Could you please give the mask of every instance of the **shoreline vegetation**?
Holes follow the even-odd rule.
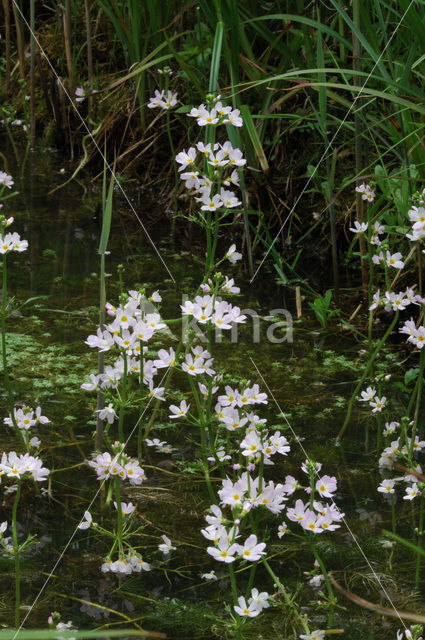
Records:
[[[353,640],[400,639],[422,640],[424,592],[425,300],[423,288],[425,189],[423,79],[425,75],[425,3],[403,0],[393,6],[380,0],[316,3],[299,0],[204,0],[186,4],[173,0],[66,0],[62,3],[3,0],[0,27],[0,190],[2,446],[0,450],[0,563],[4,570],[0,639],[119,637],[321,640],[334,635]]]

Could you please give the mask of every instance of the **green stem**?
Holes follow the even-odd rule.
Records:
[[[413,455],[414,450],[414,446],[420,409],[422,397],[423,377],[425,365],[425,349],[422,348],[420,356],[420,369],[417,382],[417,389],[416,404],[413,425],[412,429],[409,456],[411,460]]]
[[[99,326],[102,331],[104,330],[105,318],[106,291],[105,286],[105,253],[102,251],[100,259],[100,282],[99,305]],[[96,427],[96,448],[101,451],[103,444],[103,420],[101,420],[97,412]],[[103,392],[100,388],[97,392],[97,411],[104,409],[104,396]],[[98,374],[104,373],[104,352],[98,352]]]
[[[378,413],[377,416],[377,451],[379,452],[381,448],[382,432],[382,417],[380,413]]]
[[[145,440],[148,436],[154,423],[158,410],[162,403],[158,398],[157,400],[145,430],[144,435]],[[164,392],[167,390],[171,382],[173,371],[175,371],[175,367],[171,367],[168,372],[166,378],[164,381]],[[181,337],[175,353],[175,361],[177,364],[183,345],[183,339]]]
[[[20,623],[20,558],[16,519],[18,506],[21,492],[21,481],[20,477],[17,481],[17,489],[12,512],[12,527],[13,545],[15,561],[15,625],[16,629],[19,629]]]
[[[7,269],[6,254],[3,254],[3,270],[2,293],[2,346],[3,368],[3,372],[9,403],[9,408],[12,414],[12,420],[14,419],[13,412],[14,404],[8,371],[7,362],[6,337],[6,315],[7,293]]]
[[[286,606],[293,612],[294,616],[298,619],[302,626],[306,634],[310,633],[309,627],[306,621],[303,616],[301,616],[296,606],[293,601],[290,597],[285,588],[279,579],[271,568],[266,558],[262,557],[262,562],[267,571],[272,578],[273,582],[282,594],[284,598]]]
[[[231,585],[234,605],[238,606],[238,601],[237,588],[234,570],[233,566],[230,562],[228,565],[229,574]],[[242,634],[240,626],[242,620],[238,617],[236,620],[237,624],[236,633],[236,640],[242,640]]]
[[[325,566],[317,550],[314,540],[310,540],[310,547],[314,556],[318,563],[322,572],[327,590],[330,603],[333,607],[337,603],[330,580]],[[328,628],[332,625],[334,611],[330,609],[328,617]]]
[[[417,392],[419,383],[419,375],[416,381],[414,389],[409,400],[409,403],[406,412],[406,416],[410,417],[411,412],[417,396]]]
[[[7,269],[6,254],[3,254],[2,302],[1,317],[2,350],[2,360],[4,381],[8,397],[11,419],[15,429],[15,431],[24,447],[27,452],[29,451],[29,446],[17,424],[14,412],[14,400],[8,370],[6,340],[6,316],[7,294]]]
[[[424,515],[424,497],[421,493],[420,500],[420,508],[419,519],[418,534],[417,547],[422,548],[423,525]],[[421,558],[421,554],[417,553],[416,563],[415,582],[415,588],[419,590],[420,570]]]
[[[197,390],[191,375],[189,376],[189,380],[192,392],[194,397],[198,412],[201,441],[201,447],[205,480],[210,498],[215,505],[217,501],[211,482],[208,466],[208,461],[207,459],[208,455],[206,443],[206,431],[205,418]]]
[[[123,520],[121,502],[121,481],[119,476],[116,476],[115,481],[115,495],[116,499],[117,517],[117,525],[118,523],[117,532],[117,536],[120,546],[122,542],[122,530]]]
[[[395,533],[396,533],[396,522],[395,503],[394,494],[391,494],[391,498],[392,516],[392,532]]]
[[[120,409],[118,429],[119,442],[122,443],[124,442],[123,426],[125,407],[127,396],[127,354],[124,350],[123,355],[123,361],[124,367],[122,385],[122,393]]]
[[[206,233],[207,249],[206,262],[204,280],[208,278],[210,270],[209,269],[211,253],[211,240],[212,242],[211,233],[211,212],[209,211],[207,212],[206,227]]]
[[[392,331],[398,320],[399,315],[399,311],[396,311],[394,318],[383,337],[379,340],[375,349],[370,357],[363,373],[349,401],[345,420],[341,429],[337,436],[337,440],[341,439],[347,428],[351,415],[353,404],[364,382],[367,377],[376,357],[376,356],[386,341]]]
[[[140,339],[139,343],[140,347],[140,382],[139,380],[140,388],[140,403],[141,401],[140,410],[140,417],[143,413],[143,407],[144,385],[144,362],[143,347],[143,343]],[[143,430],[142,421],[140,418],[138,429],[138,440],[137,444],[138,456],[139,461],[141,460],[142,454]]]

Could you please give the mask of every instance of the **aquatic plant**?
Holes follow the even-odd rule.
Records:
[[[9,488],[15,493],[12,511],[12,520],[11,525],[12,541],[3,535],[7,530],[9,524],[5,520],[1,525],[0,543],[5,553],[14,558],[15,586],[15,597],[14,620],[17,630],[20,623],[20,607],[21,603],[20,588],[20,561],[22,553],[35,543],[35,537],[30,533],[23,542],[19,542],[17,516],[21,494],[22,482],[26,480],[31,480],[36,483],[45,481],[50,472],[44,465],[40,457],[30,455],[30,450],[39,447],[41,443],[37,436],[29,438],[29,430],[36,425],[50,423],[49,419],[41,414],[41,408],[37,407],[35,411],[29,407],[15,408],[14,399],[8,369],[6,342],[6,320],[8,311],[7,298],[7,256],[13,252],[21,253],[28,248],[28,242],[20,238],[17,232],[5,233],[14,221],[13,217],[7,218],[1,213],[0,218],[0,252],[2,256],[2,283],[1,329],[3,374],[6,388],[10,411],[9,417],[4,420],[5,424],[14,429],[24,451],[21,455],[14,450],[7,453],[3,451],[0,464],[0,475],[16,480],[16,484]],[[1,171],[0,178],[3,186],[0,190],[0,199],[3,194],[5,188],[11,188],[14,182],[11,176]]]

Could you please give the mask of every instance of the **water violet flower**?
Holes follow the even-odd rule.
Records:
[[[158,545],[158,549],[165,555],[169,555],[171,551],[176,549],[176,547],[172,546],[171,541],[166,535],[162,535],[161,538],[162,536],[163,543]]]
[[[362,222],[361,224],[358,220],[354,220],[354,226],[352,229],[351,227],[348,229],[354,233],[361,234],[367,231],[368,227],[368,223]]]

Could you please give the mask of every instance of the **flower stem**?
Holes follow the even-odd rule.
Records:
[[[312,539],[310,542],[310,547],[314,556],[318,563],[322,572],[327,590],[330,603],[333,608],[337,602],[336,600],[330,580],[325,566],[322,560],[319,555],[315,544]],[[333,622],[333,610],[329,610],[328,622],[327,626],[330,627]]]
[[[29,449],[28,445],[21,431],[18,426],[15,418],[13,394],[8,371],[6,341],[6,316],[7,294],[7,271],[6,254],[3,254],[2,304],[1,315],[2,354],[3,375],[9,403],[9,408],[12,422],[14,426],[16,433],[18,436],[26,451],[30,450]]]
[[[417,546],[422,548],[423,527],[424,513],[424,497],[421,493],[420,500],[419,525],[418,526],[418,535]],[[416,565],[415,580],[415,588],[418,589],[419,587],[420,574],[421,554],[417,553]]]
[[[105,307],[106,301],[105,278],[105,254],[103,251],[100,256],[100,282],[99,305],[99,327],[103,332],[105,321]],[[99,413],[97,413],[96,426],[96,448],[102,451],[103,439],[103,420],[99,417]],[[103,392],[100,388],[97,392],[97,411],[104,409],[104,396]],[[99,351],[98,356],[98,374],[104,373],[104,352]]]
[[[122,542],[122,525],[123,523],[121,501],[121,481],[119,477],[120,476],[116,476],[115,481],[115,495],[116,499],[117,517],[117,525],[118,523],[117,531],[117,535],[120,545]]]
[[[293,612],[294,616],[298,619],[302,626],[306,634],[309,634],[310,632],[308,625],[306,621],[300,614],[295,604],[278,578],[270,566],[266,559],[267,558],[262,557],[262,562],[267,571],[271,577],[274,583],[279,590],[282,594],[284,598],[285,602],[289,609]]]
[[[124,350],[123,357],[123,363],[124,367],[122,385],[122,393],[121,404],[120,408],[118,430],[119,442],[122,443],[124,442],[123,426],[125,408],[125,404],[127,399],[127,354]]]
[[[143,406],[144,384],[144,360],[143,347],[143,343],[140,339],[139,343],[140,347],[140,399],[141,403],[140,408],[140,416],[144,415],[143,414]],[[140,418],[138,429],[138,437],[137,441],[138,459],[141,460],[142,454],[143,430],[143,424]]]
[[[349,401],[345,420],[341,429],[337,436],[337,440],[341,439],[344,434],[349,422],[351,415],[353,404],[364,382],[367,377],[377,355],[391,333],[398,320],[399,315],[399,311],[396,311],[394,318],[383,337],[379,340],[375,349],[371,355],[367,363],[363,373]]]
[[[395,501],[394,496],[395,495],[391,494],[391,498],[392,514],[392,532],[395,533],[396,531],[396,522],[395,505]]]
[[[417,382],[417,387],[416,404],[413,425],[412,429],[409,456],[412,460],[414,450],[414,446],[416,434],[418,420],[422,397],[423,377],[425,365],[425,349],[422,348],[420,356],[420,369]]]
[[[21,481],[19,477],[17,481],[17,489],[13,506],[12,517],[12,526],[13,546],[15,562],[15,626],[18,630],[20,623],[20,558],[16,519],[18,506],[21,492]]]

